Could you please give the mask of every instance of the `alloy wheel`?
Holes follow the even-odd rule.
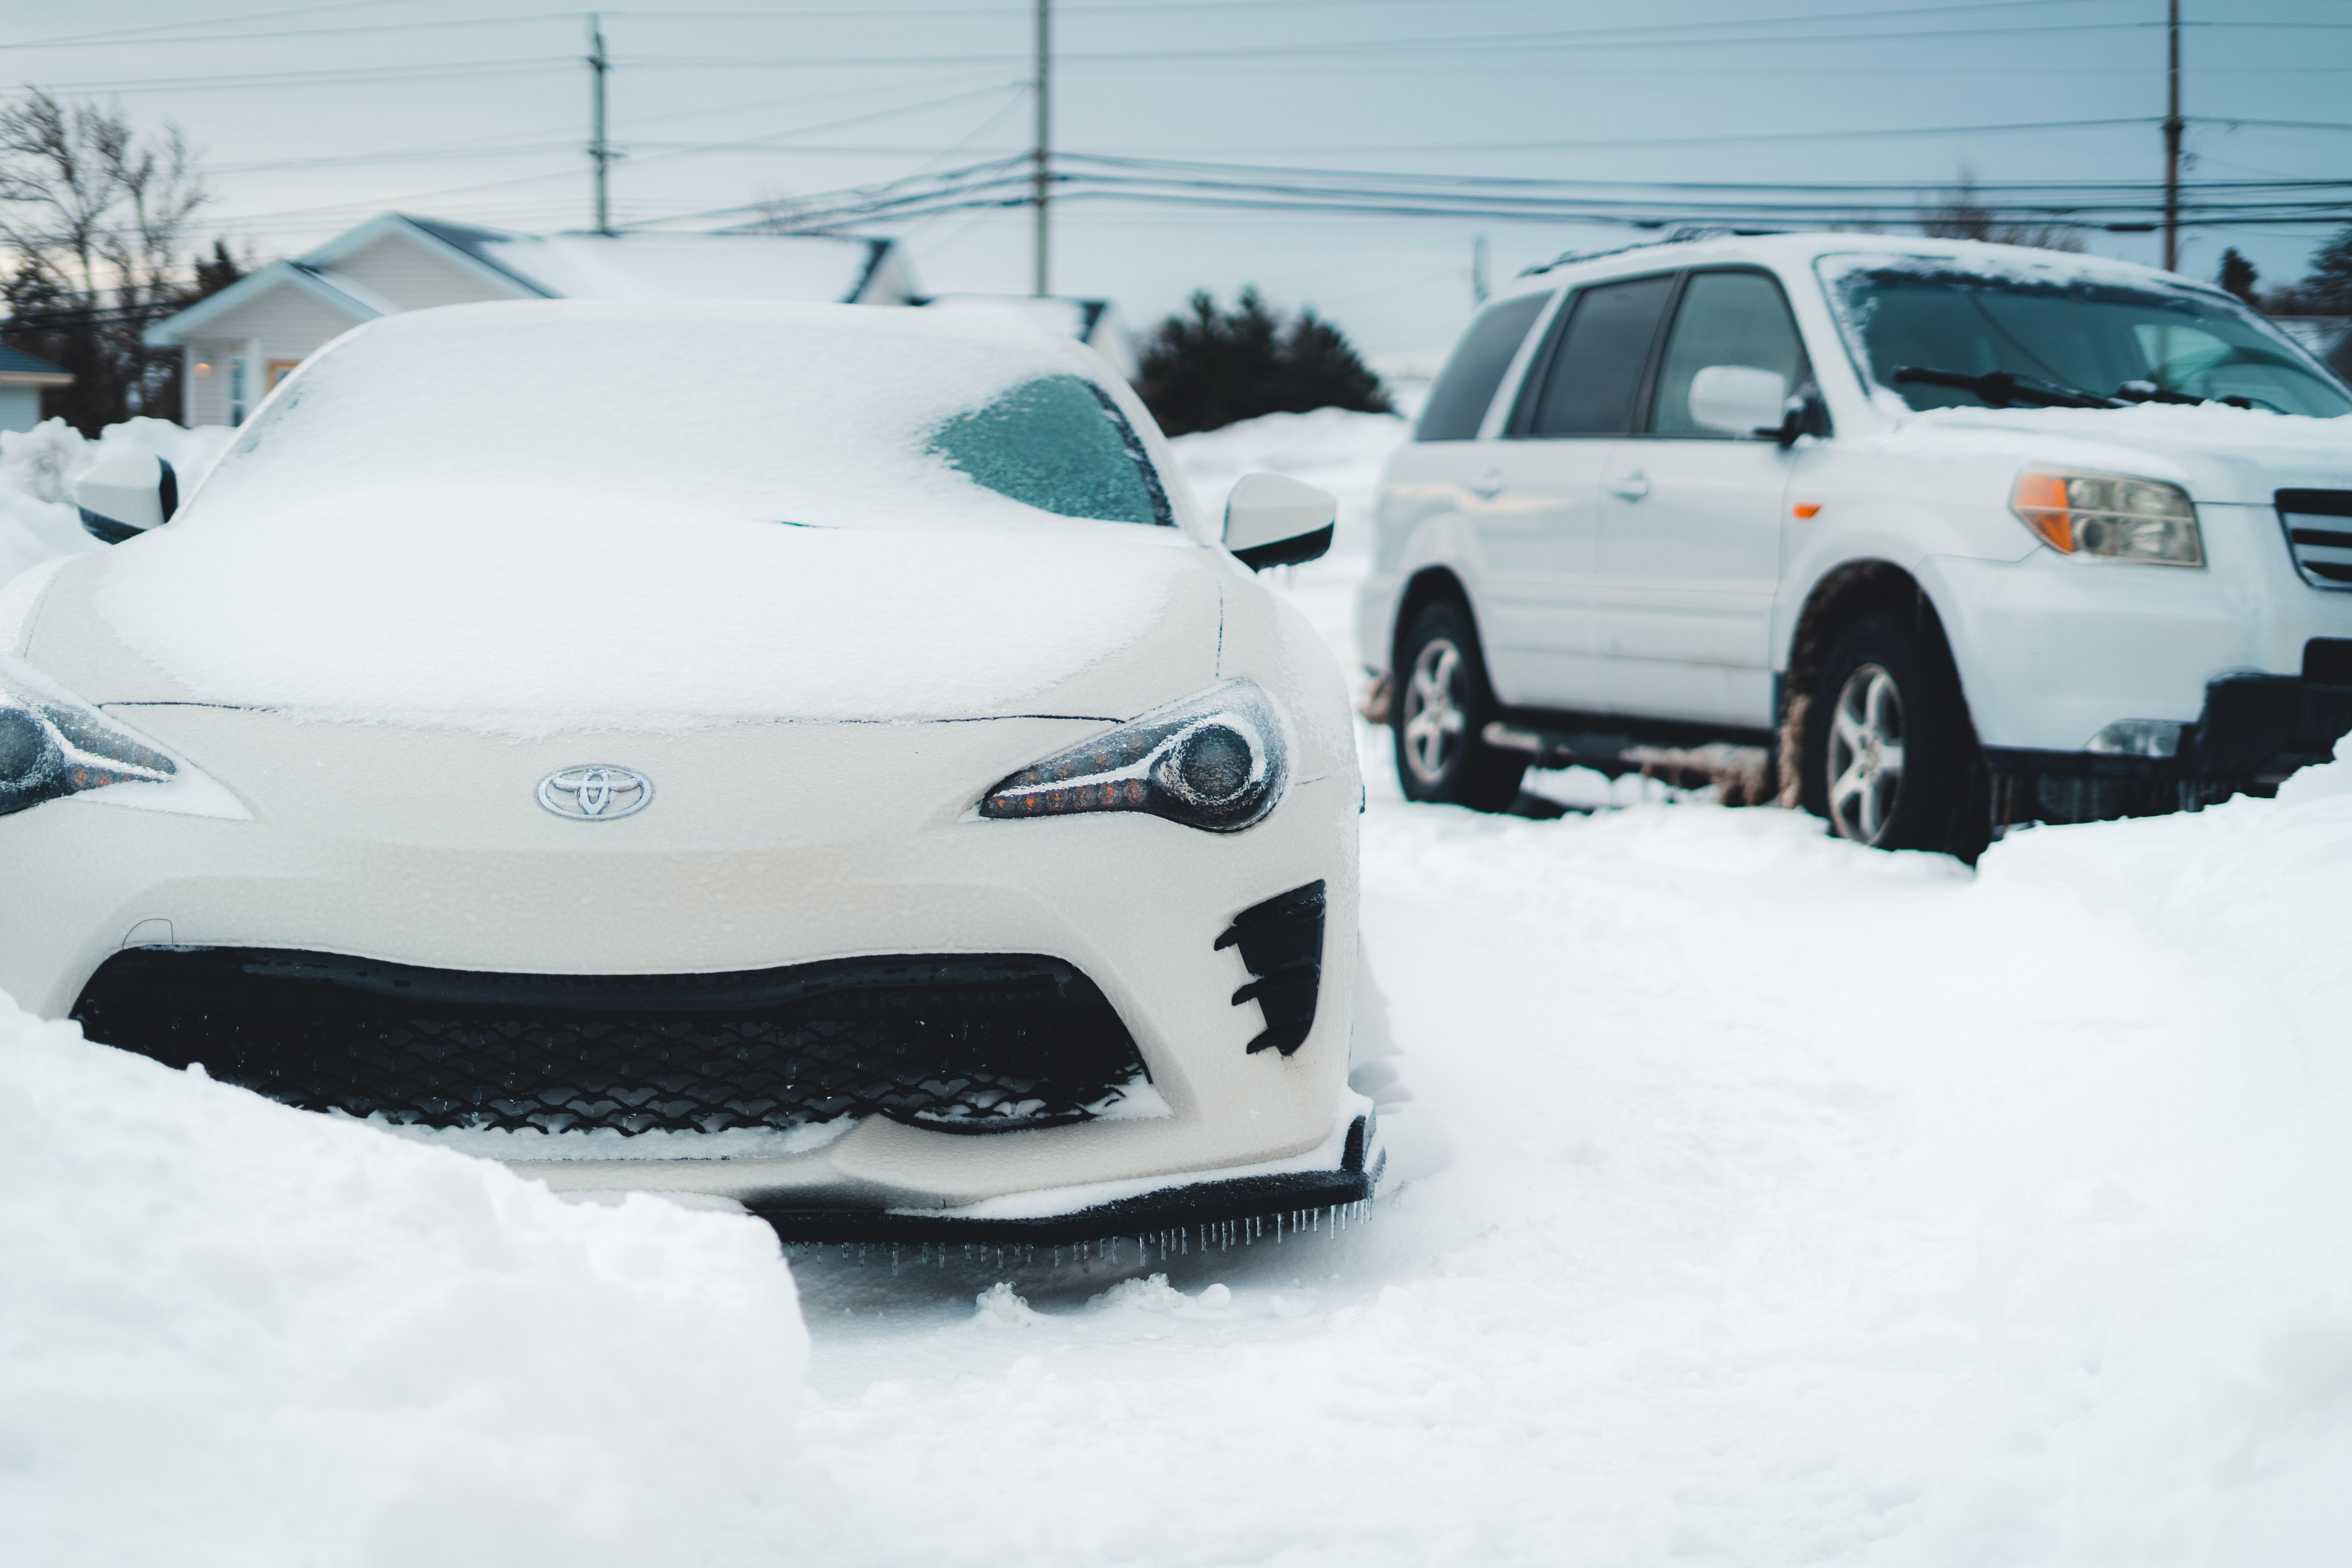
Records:
[[[1407,681],[1400,729],[1406,763],[1417,779],[1433,787],[1440,783],[1463,747],[1467,723],[1467,669],[1461,651],[1450,638],[1435,637],[1423,646]]]
[[[1904,774],[1906,733],[1901,693],[1892,675],[1877,663],[1863,663],[1847,678],[1833,704],[1828,739],[1829,816],[1835,833],[1843,837],[1874,847],[1886,837],[1898,806]]]

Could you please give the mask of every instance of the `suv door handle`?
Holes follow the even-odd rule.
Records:
[[[1483,500],[1491,500],[1504,489],[1504,477],[1498,469],[1489,469],[1472,481],[1468,487],[1473,493]]]
[[[1646,497],[1651,491],[1651,483],[1643,473],[1637,471],[1610,483],[1609,489],[1613,495],[1630,501],[1637,501]]]

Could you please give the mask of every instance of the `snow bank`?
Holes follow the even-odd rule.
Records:
[[[2198,816],[2017,833],[1970,872],[1945,858],[1862,851],[1798,814],[1679,804],[1542,823],[1404,805],[1376,771],[1364,833],[1366,931],[1413,1098],[1382,1112],[1402,1186],[1344,1236],[1171,1258],[1166,1283],[1125,1283],[1090,1300],[957,1279],[883,1333],[854,1269],[802,1269],[819,1348],[804,1440],[865,1516],[918,1474],[927,1496],[842,1562],[923,1564],[1162,1563],[1606,1564],[2322,1564],[2352,1535],[2352,1237],[2340,1215],[2352,1178],[2352,964],[2344,960],[2344,890],[2352,885],[2352,752],[2266,802],[2244,801]]]
[[[105,428],[95,442],[84,437],[60,419],[46,420],[28,432],[0,432],[0,584],[43,560],[102,547],[81,529],[71,498],[71,481],[101,457],[127,450],[152,452],[173,464],[184,486],[191,487],[204,475],[234,432],[226,427],[211,426],[190,430],[161,419],[140,418]]]
[[[791,1428],[807,1349],[791,1277],[766,1226],[737,1215],[688,1210],[641,1196],[606,1206],[571,1205],[492,1164],[300,1111],[81,1040],[71,1025],[37,1023],[0,1001],[0,1558],[21,1567],[107,1563],[466,1564],[772,1562],[774,1544],[795,1534]]]

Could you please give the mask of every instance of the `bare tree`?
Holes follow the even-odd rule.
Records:
[[[1957,184],[1932,204],[1921,207],[1917,222],[1923,232],[1929,237],[1970,239],[2071,252],[2082,252],[2085,247],[2078,232],[2057,224],[2029,225],[2002,221],[1997,209],[1985,205],[1979,197],[1972,174],[1964,168]]]
[[[0,288],[9,307],[8,338],[75,373],[77,384],[58,396],[57,411],[87,431],[136,414],[159,412],[176,405],[177,357],[152,354],[140,341],[145,324],[183,304],[191,292],[178,263],[194,216],[211,199],[194,151],[175,125],[143,134],[118,109],[66,101],[36,89],[0,110],[0,245],[12,253],[9,275]]]

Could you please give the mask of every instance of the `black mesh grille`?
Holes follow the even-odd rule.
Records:
[[[316,953],[244,949],[136,949],[115,955],[90,980],[74,1011],[89,1037],[179,1067],[201,1061],[211,1075],[298,1106],[440,1127],[701,1131],[794,1125],[875,1114],[950,1131],[996,1131],[1081,1121],[1109,1108],[1146,1071],[1130,1035],[1097,986],[1059,960],[1015,955],[865,958],[723,975],[566,977],[427,970]]]

